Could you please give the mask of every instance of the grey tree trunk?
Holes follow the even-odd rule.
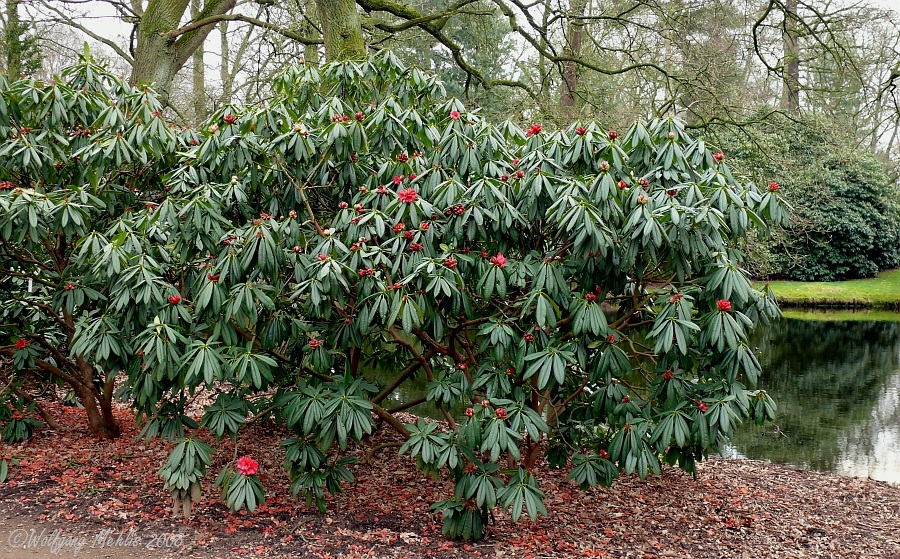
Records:
[[[570,0],[569,20],[567,27],[567,43],[564,54],[573,58],[577,59],[581,56],[583,40],[584,24],[582,18],[587,5],[587,0]],[[563,79],[561,99],[561,106],[564,117],[573,117],[575,112],[575,100],[578,78],[578,63],[572,60],[562,62],[562,75]]]
[[[784,4],[783,47],[784,51],[783,72],[783,87],[781,103],[782,108],[791,113],[799,113],[800,103],[800,81],[799,40],[796,23],[797,17],[797,0],[786,0]]]
[[[207,115],[206,97],[205,76],[204,50],[202,46],[197,48],[192,56],[192,104],[194,116],[194,122],[198,125],[206,119]],[[196,20],[199,15],[201,4],[200,0],[191,0],[191,11],[192,19]]]

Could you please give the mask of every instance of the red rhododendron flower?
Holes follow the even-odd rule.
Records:
[[[415,237],[415,233],[412,231],[406,231],[404,234],[404,238],[408,240],[410,240],[414,238]]]
[[[403,222],[399,222],[401,223],[397,223],[393,228],[393,233],[398,233],[405,230],[406,226]]]
[[[713,157],[716,162],[721,162],[724,158],[724,153],[720,151],[713,154]]]
[[[393,183],[398,186],[401,184],[404,178],[403,174],[399,176],[394,176],[393,179]]]
[[[602,448],[599,452],[599,455],[604,459],[609,459],[609,455],[607,451],[603,449]]]
[[[251,476],[256,474],[259,469],[258,463],[252,458],[248,456],[244,456],[236,461],[236,467],[239,473],[244,476]]]
[[[667,380],[671,379],[673,375],[673,371],[671,369],[667,369],[663,374],[663,378]]]
[[[501,182],[507,182],[509,178],[509,176],[505,174],[503,174],[500,178]]]
[[[174,305],[180,303],[181,299],[182,298],[178,295],[173,295],[168,298],[169,302]]]
[[[610,165],[608,161],[604,160],[600,162],[600,169],[603,171],[607,171],[610,169]]]
[[[404,152],[397,155],[397,160],[400,162],[405,162],[409,159],[408,155]]]
[[[610,140],[614,140],[618,138],[618,132],[615,130],[610,130],[608,134],[608,136]]]
[[[349,204],[345,201],[343,201],[338,204],[339,209],[347,209],[349,206]]]
[[[515,178],[519,178],[520,179],[524,177],[525,175],[524,171],[520,169],[518,170],[516,170],[514,174]]]
[[[229,124],[233,124],[235,123],[237,119],[236,115],[230,113],[225,115],[224,114],[223,121]]]
[[[430,228],[430,224],[424,221],[420,223],[419,229],[422,231],[426,231]]]
[[[459,120],[460,117],[460,113],[457,111],[455,110],[450,112],[450,118],[455,121]]]
[[[731,304],[728,300],[723,299],[716,302],[717,305],[720,310],[726,312],[731,310],[732,309],[732,305]]]
[[[74,290],[76,287],[74,283],[70,282],[68,282],[64,287],[65,290]]]
[[[526,343],[530,343],[534,341],[534,335],[530,333],[525,333],[527,334],[524,334],[523,338]]]
[[[607,337],[607,342],[610,343],[615,343],[616,341],[616,336],[613,334],[609,334]]]
[[[507,410],[503,408],[497,408],[495,412],[498,419],[504,420],[507,416]]]
[[[532,136],[540,133],[542,129],[541,125],[539,124],[533,124],[529,129],[527,132],[527,136]]]
[[[670,189],[666,191],[667,195],[671,196],[675,196],[677,194],[677,190],[673,189]]]
[[[768,185],[768,187],[769,191],[774,192],[778,191],[780,189],[780,185],[777,183],[773,182]]]
[[[354,205],[354,210],[358,213],[362,213],[364,210],[364,208],[362,204],[361,203],[357,203],[355,204]]]
[[[22,413],[18,411],[17,411],[12,414],[11,419],[16,421],[20,421],[24,419],[25,415]]]
[[[673,304],[677,302],[682,299],[684,295],[682,293],[678,293],[674,295],[669,299],[669,303]]]
[[[575,129],[575,133],[580,136],[581,136],[585,135],[587,131],[586,128],[580,126]]]
[[[647,197],[643,194],[640,194],[637,201],[639,205],[646,205],[648,201]]]
[[[207,276],[208,280],[212,282],[218,282],[221,275],[217,274],[208,273]]]
[[[296,210],[290,210],[288,215],[289,215],[290,218],[294,219],[297,217],[297,213]]]
[[[593,293],[588,292],[585,296],[585,299],[589,302],[594,302],[597,300],[597,296]]]
[[[409,204],[413,202],[418,199],[418,195],[416,191],[412,188],[408,188],[398,192],[398,196],[401,202]]]
[[[704,413],[709,410],[709,404],[701,400],[697,402],[697,407],[700,412]]]
[[[515,375],[515,368],[511,367],[510,366],[507,370],[507,374],[511,375]]]
[[[361,121],[364,120],[365,116],[364,113],[360,112],[356,112],[354,116],[357,121]]]
[[[518,158],[514,158],[511,162],[512,165],[518,165],[519,161],[519,159]]]
[[[465,413],[466,417],[473,417],[475,413],[473,408],[470,407],[465,410]]]
[[[317,259],[324,262],[325,261],[329,259],[328,255],[320,253],[320,254],[317,255]]]
[[[311,339],[308,343],[309,347],[312,349],[316,349],[324,344],[324,341],[319,339]]]
[[[620,180],[618,184],[619,189],[622,190],[626,189],[627,188],[627,184],[624,180]]]
[[[499,251],[496,256],[491,257],[490,262],[491,264],[495,265],[500,268],[503,268],[507,262],[507,260]]]
[[[631,398],[627,395],[624,395],[621,401],[623,403],[629,403],[631,402]]]
[[[447,268],[451,268],[451,269],[456,267],[458,263],[453,257],[448,257],[444,259],[444,264]]]
[[[414,242],[410,244],[410,250],[414,252],[417,252],[422,250],[423,246],[422,244]]]
[[[29,343],[30,342],[26,339],[21,339],[16,342],[15,347],[17,350],[21,350],[25,348]]]

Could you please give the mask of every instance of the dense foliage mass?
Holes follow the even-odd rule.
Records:
[[[24,80],[3,87],[0,228],[4,290],[3,353],[13,357],[17,377],[68,381],[81,398],[108,403],[115,380],[144,421],[144,434],[178,441],[160,474],[185,515],[199,495],[213,449],[193,436],[199,428],[233,440],[247,420],[275,421],[295,433],[282,445],[294,492],[320,508],[353,477],[344,450],[382,426],[397,428],[422,472],[455,480],[453,498],[434,504],[452,537],[479,538],[494,507],[510,508],[513,518],[544,513],[541,489],[531,470],[542,453],[552,464],[572,463],[571,478],[584,487],[610,483],[622,473],[657,474],[664,462],[690,470],[748,417],[760,422],[774,415],[774,404],[764,392],[751,389],[760,369],[746,338],[750,328],[778,312],[770,292],[754,290],[742,265],[744,236],[785,218],[777,191],[733,178],[725,156],[693,140],[675,120],[661,120],[617,133],[586,122],[548,133],[538,125],[490,124],[455,99],[444,101],[441,83],[384,53],[364,62],[289,69],[275,84],[271,104],[241,112],[226,107],[202,131],[176,130],[166,124],[151,91],[130,89],[87,58],[50,85]],[[216,481],[231,509],[253,508],[265,497],[255,460],[247,455],[224,468]],[[419,375],[427,378],[428,400],[445,420],[404,425],[383,404],[397,387]],[[184,412],[189,398],[203,388],[214,395],[198,424]],[[392,367],[397,377],[388,384],[373,383],[374,362]]]
[[[821,122],[811,119],[805,122],[778,120],[748,128],[730,143],[729,152],[733,154],[738,170],[760,180],[771,175],[781,177],[781,192],[794,211],[790,226],[773,229],[771,237],[750,251],[753,270],[765,275],[808,281],[830,281],[874,276],[878,271],[900,266],[900,189],[889,178],[882,163],[839,131],[830,129]]]

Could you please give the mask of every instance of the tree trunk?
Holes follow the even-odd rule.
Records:
[[[204,50],[202,47],[197,49],[192,56],[192,105],[195,123],[198,127],[207,117],[206,102],[205,75]],[[199,15],[201,4],[200,0],[191,0],[191,11],[192,19],[196,20]]]
[[[784,5],[783,46],[784,51],[783,72],[783,89],[781,103],[782,108],[791,113],[799,113],[800,103],[799,97],[800,83],[799,40],[796,26],[797,14],[797,0],[786,0]]]
[[[131,82],[135,84],[154,84],[163,102],[168,102],[174,77],[192,55],[201,47],[217,21],[215,17],[228,12],[234,7],[236,0],[207,0],[203,8],[184,32],[179,31],[180,22],[188,7],[189,0],[151,0],[137,25],[137,38]]]
[[[581,56],[583,40],[584,23],[582,19],[587,5],[587,0],[570,0],[570,7],[567,34],[567,43],[564,54],[576,59]],[[574,116],[575,110],[575,98],[578,76],[578,63],[572,59],[562,62],[563,69],[562,71],[563,79],[561,101],[563,116],[570,118]]]
[[[20,22],[18,12],[18,0],[6,0],[6,24],[4,29],[5,51],[5,59],[6,75],[9,80],[17,80],[22,72],[21,61],[21,54],[19,46],[20,40]]]
[[[318,11],[320,23],[323,29],[323,36],[327,61],[341,61],[359,59],[366,57],[366,47],[363,39],[361,22],[355,0],[317,0]]]

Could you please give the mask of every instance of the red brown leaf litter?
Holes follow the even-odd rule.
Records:
[[[40,430],[32,440],[2,450],[22,455],[22,464],[0,488],[0,559],[76,556],[65,546],[54,555],[48,547],[14,548],[7,544],[15,530],[60,531],[64,536],[84,536],[86,543],[76,557],[99,558],[343,558],[518,557],[539,559],[561,557],[693,558],[900,557],[900,486],[869,480],[837,476],[747,460],[711,459],[702,465],[697,480],[673,468],[643,482],[628,476],[611,487],[584,492],[566,478],[567,471],[540,466],[539,478],[550,516],[513,524],[506,513],[499,511],[486,539],[478,543],[449,541],[440,534],[440,520],[429,509],[429,503],[452,495],[452,482],[422,478],[409,457],[398,457],[396,445],[380,449],[370,463],[350,466],[357,480],[344,494],[329,497],[329,510],[323,515],[290,496],[279,444],[286,434],[282,429],[259,423],[249,426],[238,441],[237,451],[229,440],[213,444],[218,452],[204,482],[204,496],[189,522],[170,518],[170,502],[156,473],[167,457],[170,445],[160,441],[136,441],[138,430],[127,407],[116,410],[123,425],[123,437],[110,441],[86,434],[81,410],[51,405],[50,409],[60,420],[62,431]],[[236,456],[250,455],[260,462],[260,476],[267,488],[266,502],[253,515],[229,513],[212,485],[221,466]],[[376,446],[401,440],[387,427],[347,451],[361,460]],[[96,546],[99,533],[107,537],[108,546]]]

